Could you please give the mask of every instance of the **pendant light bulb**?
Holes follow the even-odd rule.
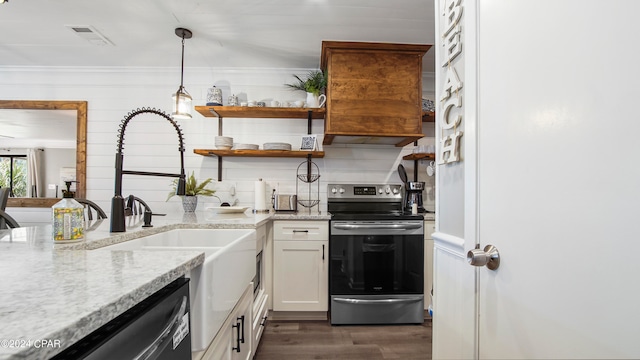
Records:
[[[171,116],[175,119],[188,119],[192,118],[191,111],[192,98],[185,89],[183,85],[184,63],[184,47],[185,39],[189,39],[193,36],[190,30],[182,28],[175,28],[175,34],[182,39],[182,52],[181,75],[181,79],[180,86],[176,92],[172,97],[173,110]]]
[[[180,87],[177,92],[172,95],[173,105],[172,118],[177,119],[191,119],[192,117],[191,112],[192,98],[186,91],[183,87]]]

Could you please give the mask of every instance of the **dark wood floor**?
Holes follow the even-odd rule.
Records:
[[[421,325],[346,326],[331,326],[328,321],[268,321],[254,359],[259,360],[277,360],[334,359],[346,359],[350,360],[363,359],[371,360],[380,359],[391,359],[418,360],[431,359],[432,339],[432,332],[431,321],[426,321]]]

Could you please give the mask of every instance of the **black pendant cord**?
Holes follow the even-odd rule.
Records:
[[[184,34],[183,32],[182,39],[182,50],[181,69],[181,80],[180,89],[182,92],[183,88],[183,83],[184,65],[184,51],[185,39]]]
[[[175,34],[182,39],[181,45],[182,43],[181,64],[181,79],[180,88],[178,89],[178,93],[186,92],[184,89],[183,81],[184,75],[184,55],[185,43],[185,39],[191,39],[193,35],[193,34],[190,30],[183,28],[176,28],[175,30]]]

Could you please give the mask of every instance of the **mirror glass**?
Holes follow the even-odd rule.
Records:
[[[27,197],[15,197],[8,200],[7,207],[49,207],[56,203],[61,195],[62,179],[66,176],[73,177],[75,170],[75,187],[76,197],[81,198],[85,197],[86,183],[86,143],[87,101],[42,101],[0,100],[0,137],[2,154],[11,153],[11,149],[19,149],[23,152],[30,148],[44,149],[47,154],[42,157],[46,160],[47,156],[52,159],[66,158],[67,163],[53,164],[49,167],[47,179],[41,182],[38,192],[40,197],[32,197],[27,191]],[[59,186],[58,191],[48,188],[51,183]],[[68,161],[75,153],[75,161]],[[75,146],[75,152],[67,150]]]

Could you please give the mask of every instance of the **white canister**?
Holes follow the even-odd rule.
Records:
[[[207,101],[206,105],[209,106],[220,106],[223,104],[222,95],[222,90],[213,86],[214,87],[208,89],[207,96]]]
[[[237,106],[239,105],[239,101],[238,97],[234,94],[228,98],[228,106]]]

